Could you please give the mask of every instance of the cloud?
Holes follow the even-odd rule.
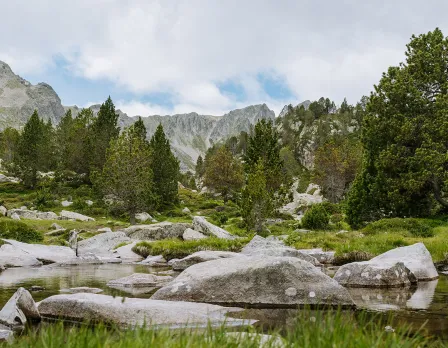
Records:
[[[106,80],[132,96],[119,103],[127,113],[195,112],[221,114],[233,108],[248,104],[265,102],[278,113],[284,104],[327,96],[339,102],[346,96],[353,103],[372,89],[388,66],[397,64],[404,59],[403,51],[411,35],[429,31],[438,26],[448,34],[445,14],[448,10],[448,1],[427,0],[424,6],[417,0],[361,2],[356,0],[319,2],[308,0],[261,1],[257,0],[152,0],[104,0],[90,1],[46,0],[34,2],[0,0],[2,15],[0,32],[4,33],[0,50],[0,59],[7,61],[16,72],[26,75],[39,70],[44,71],[52,66],[55,56],[62,56],[69,64],[71,73],[93,81]],[[271,97],[258,77],[273,74],[290,90],[290,99]],[[245,96],[228,94],[219,86],[228,81],[241,85]],[[170,96],[170,105],[156,101],[146,102],[144,97],[154,93],[164,93]]]

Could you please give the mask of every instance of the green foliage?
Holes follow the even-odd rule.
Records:
[[[170,239],[152,242],[141,242],[134,246],[133,251],[145,258],[150,255],[163,255],[166,260],[170,260],[176,258],[183,258],[195,252],[205,250],[216,250],[238,252],[251,240],[247,238],[243,238],[234,240],[228,240],[216,238],[206,238],[200,240],[184,241],[177,239]]]
[[[0,238],[9,239],[13,239],[21,242],[28,243],[35,243],[42,242],[43,238],[42,234],[33,229],[29,227],[24,223],[20,221],[17,221],[4,218],[6,219],[0,219]]]
[[[185,187],[192,190],[197,190],[195,175],[189,171],[185,172],[187,173],[180,173],[179,176],[179,182]]]
[[[36,196],[34,200],[34,204],[37,209],[41,210],[55,206],[54,199],[53,195],[49,192],[49,190],[42,188],[36,192]]]
[[[0,132],[0,157],[5,162],[2,162],[2,166],[6,164],[12,164],[16,158],[19,144],[20,140],[20,134],[15,128],[8,127],[2,131],[4,132]]]
[[[373,222],[366,226],[362,231],[366,234],[372,234],[381,232],[386,231],[405,231],[409,232],[412,236],[419,237],[430,237],[434,236],[433,227],[429,220],[410,218],[393,218],[389,219],[384,219]]]
[[[310,229],[323,230],[328,228],[329,226],[330,215],[329,213],[322,204],[315,204],[310,207],[305,213],[301,221],[302,227]]]
[[[154,185],[154,191],[158,199],[159,206],[171,205],[178,202],[178,190],[179,168],[179,162],[172,152],[169,141],[166,137],[162,126],[160,123],[150,141],[150,145],[152,150],[152,165]]]
[[[447,116],[448,104],[448,38],[444,38],[441,30],[437,29],[417,37],[413,36],[407,47],[405,63],[401,63],[398,67],[390,67],[383,76],[370,97],[364,122],[362,140],[364,148],[364,155],[362,171],[356,180],[349,198],[347,215],[350,223],[356,225],[386,216],[411,217],[430,215],[438,206],[448,210],[448,164],[446,134],[448,134],[448,120]]]
[[[204,174],[205,170],[204,163],[203,159],[201,155],[199,155],[198,159],[197,159],[195,171],[198,178],[201,178]]]

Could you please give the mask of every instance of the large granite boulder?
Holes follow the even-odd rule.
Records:
[[[332,264],[334,261],[335,255],[335,251],[324,251],[320,248],[315,248],[317,249],[299,249],[298,251],[302,253],[302,254],[306,254],[311,256],[318,260],[320,263],[325,264]]]
[[[32,257],[33,257],[46,264],[51,263],[57,263],[67,261],[72,259],[76,257],[75,251],[68,247],[51,245],[31,244],[24,243],[13,240],[8,239],[4,239],[5,242],[11,245]]]
[[[248,256],[266,256],[289,257],[295,257],[300,259],[311,263],[316,266],[320,266],[321,265],[317,259],[305,253],[303,253],[294,248],[285,246],[282,241],[269,239],[266,239],[257,235],[242,249],[241,254]]]
[[[93,254],[97,256],[110,257],[114,257],[114,248],[118,245],[122,243],[130,243],[131,239],[123,232],[106,232],[84,240],[78,242],[78,255],[82,256],[86,254]]]
[[[198,240],[202,239],[207,238],[205,235],[190,228],[187,228],[184,232],[182,236],[183,240],[187,241],[192,240]]]
[[[144,260],[139,263],[145,265],[146,265],[150,267],[167,267],[168,265],[166,260],[162,255],[158,255],[156,256],[149,256]]]
[[[140,222],[145,222],[149,220],[153,220],[153,217],[149,214],[145,212],[141,213],[139,213],[135,215],[135,219]]]
[[[205,235],[219,238],[224,239],[228,239],[230,240],[238,238],[227,231],[219,227],[214,225],[206,220],[204,217],[200,216],[194,216],[193,221],[193,229],[196,231],[203,233]]]
[[[289,307],[294,308],[300,305],[323,306],[353,306],[353,302],[347,290],[339,284],[310,263],[297,258],[289,257],[236,257],[205,262],[191,266],[184,271],[172,282],[160,289],[153,295],[153,299],[164,300],[202,302],[226,305],[237,305],[247,307]]]
[[[56,220],[58,219],[58,215],[56,213],[52,212],[42,212],[34,210],[20,209],[10,209],[7,214],[11,217],[15,214],[19,216],[20,218],[34,220]]]
[[[10,244],[5,244],[0,247],[0,267],[4,268],[19,267],[30,267],[41,266],[42,262],[37,259],[36,257],[32,256],[28,253]]]
[[[134,225],[129,227],[124,230],[127,236],[134,240],[157,240],[173,238],[181,238],[185,230],[190,227],[190,224],[182,223],[160,222],[162,223],[158,223],[149,225]]]
[[[36,304],[33,299],[31,295],[27,290],[23,288],[19,288],[13,296],[9,300],[5,305],[0,312],[0,323],[7,326],[11,328],[20,327],[24,326],[28,320],[40,320],[40,315],[37,308]]]
[[[414,275],[402,262],[390,263],[373,263],[369,261],[364,262],[356,262],[345,265],[338,269],[334,277],[335,280],[342,285],[348,287],[396,287],[409,286],[417,281]]]
[[[195,264],[218,259],[236,257],[245,257],[240,254],[232,252],[222,251],[200,251],[192,254],[182,259],[175,259],[170,263],[174,271],[182,271]]]
[[[64,320],[80,322],[103,322],[121,327],[161,326],[186,327],[204,327],[208,325],[223,325],[232,326],[251,323],[251,322],[226,317],[227,313],[240,311],[241,309],[224,307],[202,303],[159,301],[147,299],[115,297],[97,294],[80,293],[69,295],[57,295],[49,297],[40,302],[38,308],[42,318],[58,318]]]
[[[124,262],[128,262],[126,263],[133,262],[139,262],[143,260],[143,257],[139,255],[132,251],[132,249],[138,242],[139,241],[135,241],[133,242],[125,245],[118,248],[117,248],[113,251],[116,257],[120,258]]]
[[[59,219],[64,220],[76,220],[85,222],[90,221],[95,221],[95,219],[79,213],[63,210],[62,210],[60,214]]]

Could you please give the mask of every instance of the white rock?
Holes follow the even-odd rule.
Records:
[[[335,252],[333,251],[324,251],[320,248],[316,248],[318,249],[299,249],[298,251],[302,253],[307,254],[317,259],[320,263],[325,264],[332,264],[334,261]]]
[[[98,229],[97,232],[102,233],[108,232],[112,232],[112,229],[108,227],[105,227]]]
[[[183,208],[182,213],[187,214],[191,214],[191,212],[189,208],[188,207],[184,207],[186,208]]]
[[[204,217],[199,216],[195,216],[193,219],[193,229],[204,234],[208,236],[212,236],[223,239],[228,239],[230,240],[235,239],[237,238],[225,230],[208,222]]]
[[[95,294],[102,293],[103,291],[103,290],[98,288],[82,287],[77,287],[75,288],[61,289],[60,292],[63,293],[73,294],[80,293],[91,293]]]
[[[130,243],[131,239],[123,232],[106,232],[84,240],[78,242],[78,255],[81,256],[88,254],[93,254],[97,256],[108,257],[115,257],[114,251],[115,252],[114,248],[121,243]]]
[[[190,228],[187,228],[184,232],[182,236],[183,240],[187,240],[185,241],[192,240],[197,240],[207,238],[205,235]]]
[[[140,273],[136,273],[129,276],[109,281],[106,286],[113,287],[138,287],[136,288],[143,287],[157,287],[170,281],[174,278],[170,276],[159,276],[152,274]]]
[[[10,215],[11,219],[16,220],[20,220],[20,216],[16,213],[14,213]]]
[[[0,215],[5,216],[7,216],[7,210],[4,206],[0,206]]]
[[[0,267],[6,268],[15,267],[30,267],[41,266],[43,263],[33,256],[26,252],[12,245],[8,244],[3,244],[0,248]]]
[[[127,235],[134,240],[156,240],[172,238],[181,238],[185,230],[191,225],[183,223],[160,222],[162,223],[158,223],[150,225],[134,225],[127,228],[124,231]]]
[[[116,249],[115,250],[114,252],[116,256],[123,260],[123,262],[138,262],[142,260],[144,258],[132,251],[132,249],[138,242],[139,241],[135,241],[133,242],[128,244],[120,247]]]
[[[94,202],[90,200],[86,200],[85,202],[88,206],[92,206],[94,203]]]
[[[213,251],[208,250],[204,251],[199,251],[192,254],[182,259],[175,259],[170,264],[175,271],[180,271],[184,270],[193,265],[204,262],[225,258],[240,257],[245,257],[240,254],[232,252],[222,251]]]
[[[81,221],[85,222],[90,221],[94,221],[96,220],[92,218],[75,212],[68,211],[62,210],[60,214],[60,219],[63,220],[70,220],[72,219]]]
[[[72,205],[74,203],[69,201],[65,200],[61,202],[61,205],[64,207],[68,207]]]
[[[141,222],[145,222],[153,219],[151,215],[145,212],[141,212],[143,213],[137,213],[135,217],[137,221]]]
[[[155,256],[149,256],[144,260],[139,263],[145,265],[152,267],[165,267],[168,265],[166,260],[165,259],[162,255],[159,255]]]
[[[64,229],[63,227],[56,223],[53,223],[51,226],[51,228],[55,230],[59,230]]]
[[[19,288],[16,292],[8,301],[5,305],[0,312],[0,323],[7,326],[11,328],[17,327],[21,327],[26,324],[27,320],[40,320],[40,315],[37,308],[36,304],[33,299],[31,295],[27,290],[23,288]]]

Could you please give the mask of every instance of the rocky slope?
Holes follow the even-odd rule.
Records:
[[[223,116],[200,115],[196,113],[181,114],[170,116],[164,116],[156,115],[143,118],[149,137],[154,133],[160,122],[163,126],[165,131],[171,142],[174,151],[181,162],[181,166],[183,170],[193,169],[198,155],[204,155],[206,150],[213,144],[226,139],[243,131],[249,131],[251,126],[255,124],[261,118],[275,119],[275,113],[266,106],[266,104],[249,106],[245,108],[231,111]],[[76,106],[64,107],[55,91],[48,84],[42,83],[34,85],[15,74],[7,64],[0,61],[0,130],[9,126],[21,129],[36,108],[40,116],[47,120],[51,120],[53,124],[57,124],[67,109],[71,109],[75,117],[81,109]],[[137,116],[132,117],[119,110],[119,125],[123,127],[128,126],[137,120]],[[94,105],[90,107],[96,114],[99,110],[100,105]]]

